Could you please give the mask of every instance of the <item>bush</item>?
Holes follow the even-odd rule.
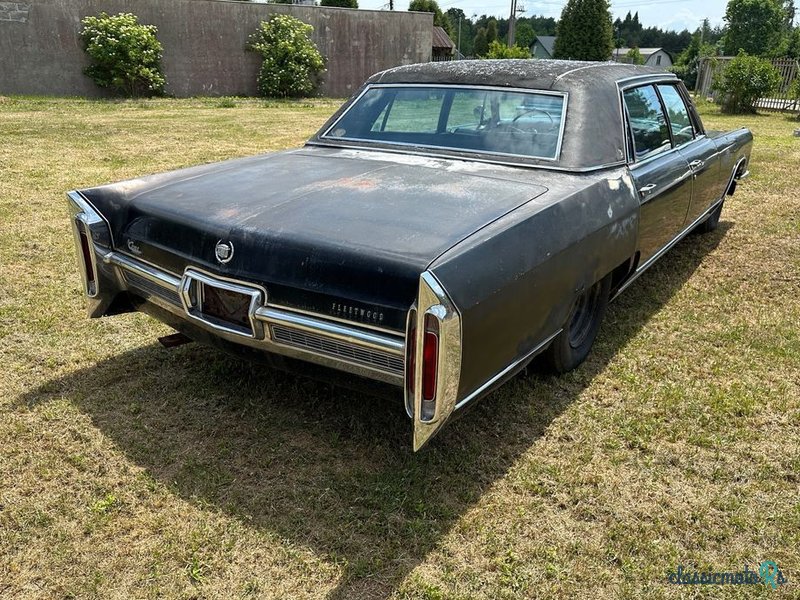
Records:
[[[782,81],[779,71],[773,66],[769,60],[748,55],[741,51],[739,55],[732,60],[715,80],[713,86],[719,94],[718,101],[724,113],[756,113],[755,105],[758,99],[767,96],[778,88]]]
[[[116,89],[128,96],[161,94],[166,83],[161,67],[162,47],[156,36],[157,30],[156,26],[139,24],[137,16],[129,13],[121,13],[112,17],[103,12],[98,16],[88,16],[83,19],[80,35],[87,53],[94,62],[84,71],[98,86]]]
[[[625,61],[630,64],[639,65],[643,65],[645,62],[643,57],[641,53],[637,47],[633,47],[626,53],[625,57]]]
[[[520,47],[516,45],[509,47],[494,39],[489,46],[486,58],[491,59],[502,59],[523,58],[521,59],[531,58],[531,54],[529,49]]]
[[[326,7],[337,7],[358,9],[358,4],[357,0],[321,0],[320,5]]]
[[[264,59],[258,78],[258,87],[261,95],[269,97],[298,97],[314,95],[319,83],[319,77],[324,69],[324,59],[309,36],[313,31],[313,27],[289,15],[275,15],[267,21],[262,21],[257,32],[251,35],[248,49],[260,53]]]

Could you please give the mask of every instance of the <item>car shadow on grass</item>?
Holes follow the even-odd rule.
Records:
[[[155,344],[124,353],[41,386],[23,399],[29,405],[64,397],[75,403],[124,454],[177,496],[199,505],[216,507],[253,528],[269,532],[290,546],[310,549],[318,559],[338,565],[343,573],[329,599],[388,598],[470,507],[546,432],[548,425],[568,407],[639,330],[678,291],[732,225],[723,221],[717,231],[705,236],[694,235],[681,242],[610,307],[595,348],[586,363],[569,375],[558,378],[546,376],[518,377],[482,401],[464,417],[451,424],[420,454],[411,452],[411,426],[400,403],[361,394],[233,359],[220,352],[193,344],[167,351]]]

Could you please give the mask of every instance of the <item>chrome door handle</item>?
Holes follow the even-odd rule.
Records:
[[[701,168],[705,165],[703,160],[695,160],[691,162],[690,161],[689,166],[694,170]]]
[[[650,193],[657,187],[656,184],[649,184],[639,188],[639,190],[640,194],[645,195]]]

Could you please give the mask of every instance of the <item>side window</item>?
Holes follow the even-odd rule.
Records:
[[[686,106],[678,90],[672,85],[657,85],[660,92],[666,108],[670,124],[676,147],[694,139],[694,133],[690,117]]]
[[[659,98],[654,87],[650,85],[626,90],[623,95],[633,136],[636,160],[640,159],[671,149],[671,140],[667,120]]]

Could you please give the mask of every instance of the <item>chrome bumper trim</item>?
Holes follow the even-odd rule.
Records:
[[[302,331],[319,334],[344,342],[377,350],[402,357],[404,352],[405,343],[402,338],[392,339],[386,336],[358,330],[337,324],[286,311],[268,307],[261,307],[255,310],[256,318],[270,324],[285,325]]]
[[[184,295],[187,277],[198,279],[197,269],[187,268],[185,276],[181,277],[112,250],[101,256],[102,261],[119,269],[119,281],[128,289],[143,291],[150,296],[149,300],[176,315],[231,341],[292,357],[397,385],[402,385],[405,356],[405,340],[402,333],[384,334],[294,312],[290,309],[267,304],[251,308],[253,320],[265,326],[254,329],[257,333],[255,337],[245,336],[235,332],[230,332],[200,318],[187,314]],[[276,339],[272,331],[272,326],[282,327],[286,335]],[[204,275],[219,284],[227,280],[208,274]],[[135,276],[144,279],[149,286],[136,285]],[[242,281],[242,287],[256,289],[256,287]],[[296,330],[297,336],[287,335]]]

